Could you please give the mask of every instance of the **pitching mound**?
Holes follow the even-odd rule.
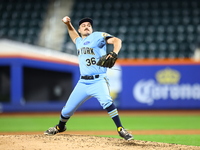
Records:
[[[199,150],[200,148],[196,146],[189,146],[173,144],[159,143],[158,142],[142,141],[136,140],[126,141],[122,139],[110,138],[101,137],[85,135],[77,135],[61,134],[53,136],[40,135],[36,134],[38,135],[0,135],[0,149],[9,150],[14,150],[18,149],[23,150],[73,150],[134,150],[132,149],[141,150],[181,150],[189,150],[187,149],[194,150]]]

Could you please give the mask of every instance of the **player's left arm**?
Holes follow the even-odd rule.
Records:
[[[116,37],[109,37],[111,38],[107,38],[107,41],[106,39],[107,44],[113,44],[113,52],[116,52],[114,53],[118,54],[122,46],[122,42],[121,39],[120,39]]]
[[[114,65],[118,57],[118,54],[121,48],[122,44],[122,43],[121,39],[120,39],[116,37],[107,36],[106,38],[105,36],[105,39],[107,43],[108,44],[112,44],[113,46],[113,51],[107,54],[102,56],[97,63],[98,66],[112,68]]]

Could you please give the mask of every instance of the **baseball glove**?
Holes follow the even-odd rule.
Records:
[[[103,57],[100,57],[99,61],[97,63],[98,66],[112,68],[114,65],[117,59],[117,54],[115,52],[111,52],[107,54],[102,56]]]

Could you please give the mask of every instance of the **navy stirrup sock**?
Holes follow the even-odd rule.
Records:
[[[67,118],[62,116],[61,114],[59,124],[58,125],[61,130],[64,129],[65,126],[67,121],[68,121],[70,117]]]
[[[107,111],[109,115],[113,120],[117,127],[122,127],[122,126],[118,113],[117,109],[114,104],[111,104],[110,106],[106,108]]]

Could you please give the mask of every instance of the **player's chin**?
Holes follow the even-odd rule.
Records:
[[[82,34],[85,36],[87,36],[91,34],[91,32],[89,31]]]

